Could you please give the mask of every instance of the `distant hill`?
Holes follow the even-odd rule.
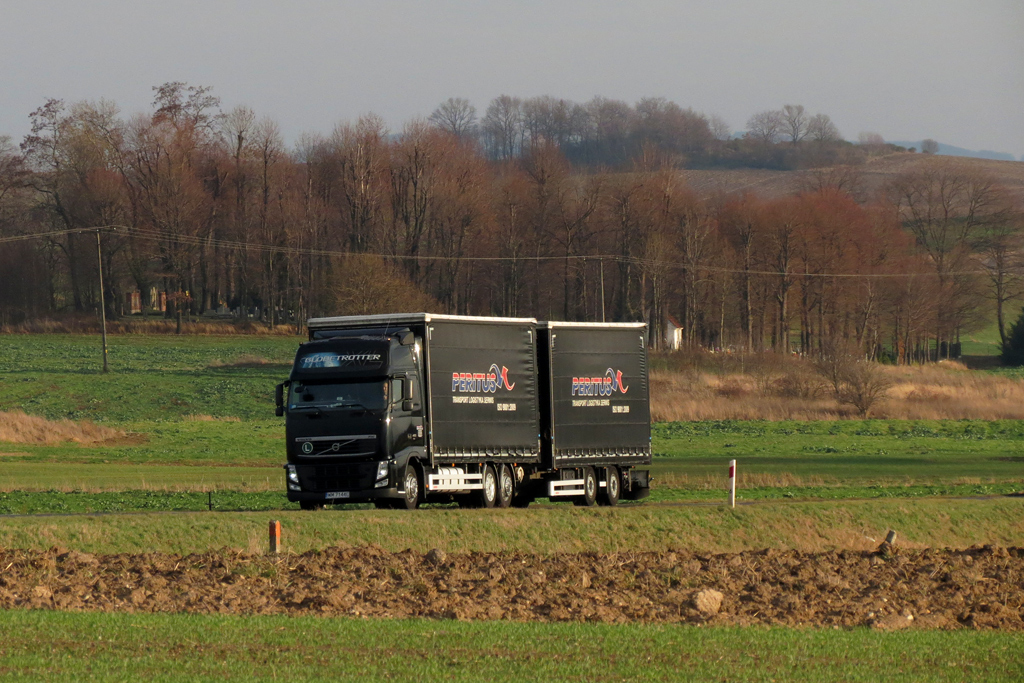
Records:
[[[940,155],[967,157],[996,160],[1011,161],[1018,160],[1012,154],[987,150],[982,150],[976,151],[945,144],[940,142],[938,153]],[[909,148],[914,147],[920,153],[923,141],[886,141],[893,144]]]
[[[765,197],[779,197],[799,192],[818,173],[827,173],[828,169],[818,169],[811,171],[784,171],[761,169],[715,169],[709,170],[685,169],[682,173],[691,189],[702,196],[728,195],[749,192]],[[869,201],[886,182],[898,174],[915,169],[931,162],[939,162],[939,156],[905,153],[896,153],[869,159],[866,163],[853,167],[859,176],[855,196],[862,201]],[[994,160],[978,158],[949,158],[944,162],[990,174],[1011,191],[1024,199],[1024,163],[1010,160]]]

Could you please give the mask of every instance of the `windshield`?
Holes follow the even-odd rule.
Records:
[[[387,407],[387,382],[377,381],[340,383],[318,383],[314,384],[298,382],[293,382],[289,396],[288,409],[315,408],[325,409],[350,407],[371,410],[379,410]]]

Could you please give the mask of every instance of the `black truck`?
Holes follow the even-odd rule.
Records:
[[[637,467],[651,463],[650,420],[645,324],[538,322],[531,318],[492,318],[414,313],[310,319],[308,325],[310,340],[299,347],[289,379],[276,387],[277,415],[286,417],[286,483],[288,499],[308,510],[328,504],[372,501],[378,507],[416,508],[422,502],[455,502],[468,507],[524,507],[539,497],[574,501],[577,505],[615,504],[621,499],[641,499],[649,493],[649,471]]]

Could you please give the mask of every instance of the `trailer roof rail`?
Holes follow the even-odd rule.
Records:
[[[429,323],[435,321],[446,321],[490,323],[537,324],[537,320],[532,318],[491,317],[479,316],[463,316],[420,312],[418,313],[402,313],[311,318],[307,322],[307,326],[311,329],[317,329],[342,325],[357,325],[382,324],[387,326],[414,323]]]
[[[556,328],[560,327],[583,328],[598,328],[639,329],[647,327],[647,323],[641,322],[584,322],[562,321],[541,321],[537,323],[539,328]]]

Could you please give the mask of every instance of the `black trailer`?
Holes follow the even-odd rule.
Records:
[[[643,324],[605,325],[538,323],[535,319],[456,316],[417,313],[311,319],[308,323],[310,341],[300,346],[290,378],[277,389],[278,414],[286,416],[288,498],[306,507],[371,500],[381,507],[412,507],[429,500],[489,507],[527,504],[536,497],[571,498],[580,504],[615,503],[620,496],[639,498],[648,488],[647,472],[638,473],[634,466],[650,462],[650,436],[645,344]]]
[[[620,496],[633,499],[645,497],[649,491],[649,470],[637,470],[637,466],[652,463],[646,325],[642,323],[588,323],[551,321],[538,324],[538,365],[541,385],[542,457],[543,468],[554,475],[546,478],[546,495],[552,498],[582,496],[587,504],[595,495],[614,505]]]

